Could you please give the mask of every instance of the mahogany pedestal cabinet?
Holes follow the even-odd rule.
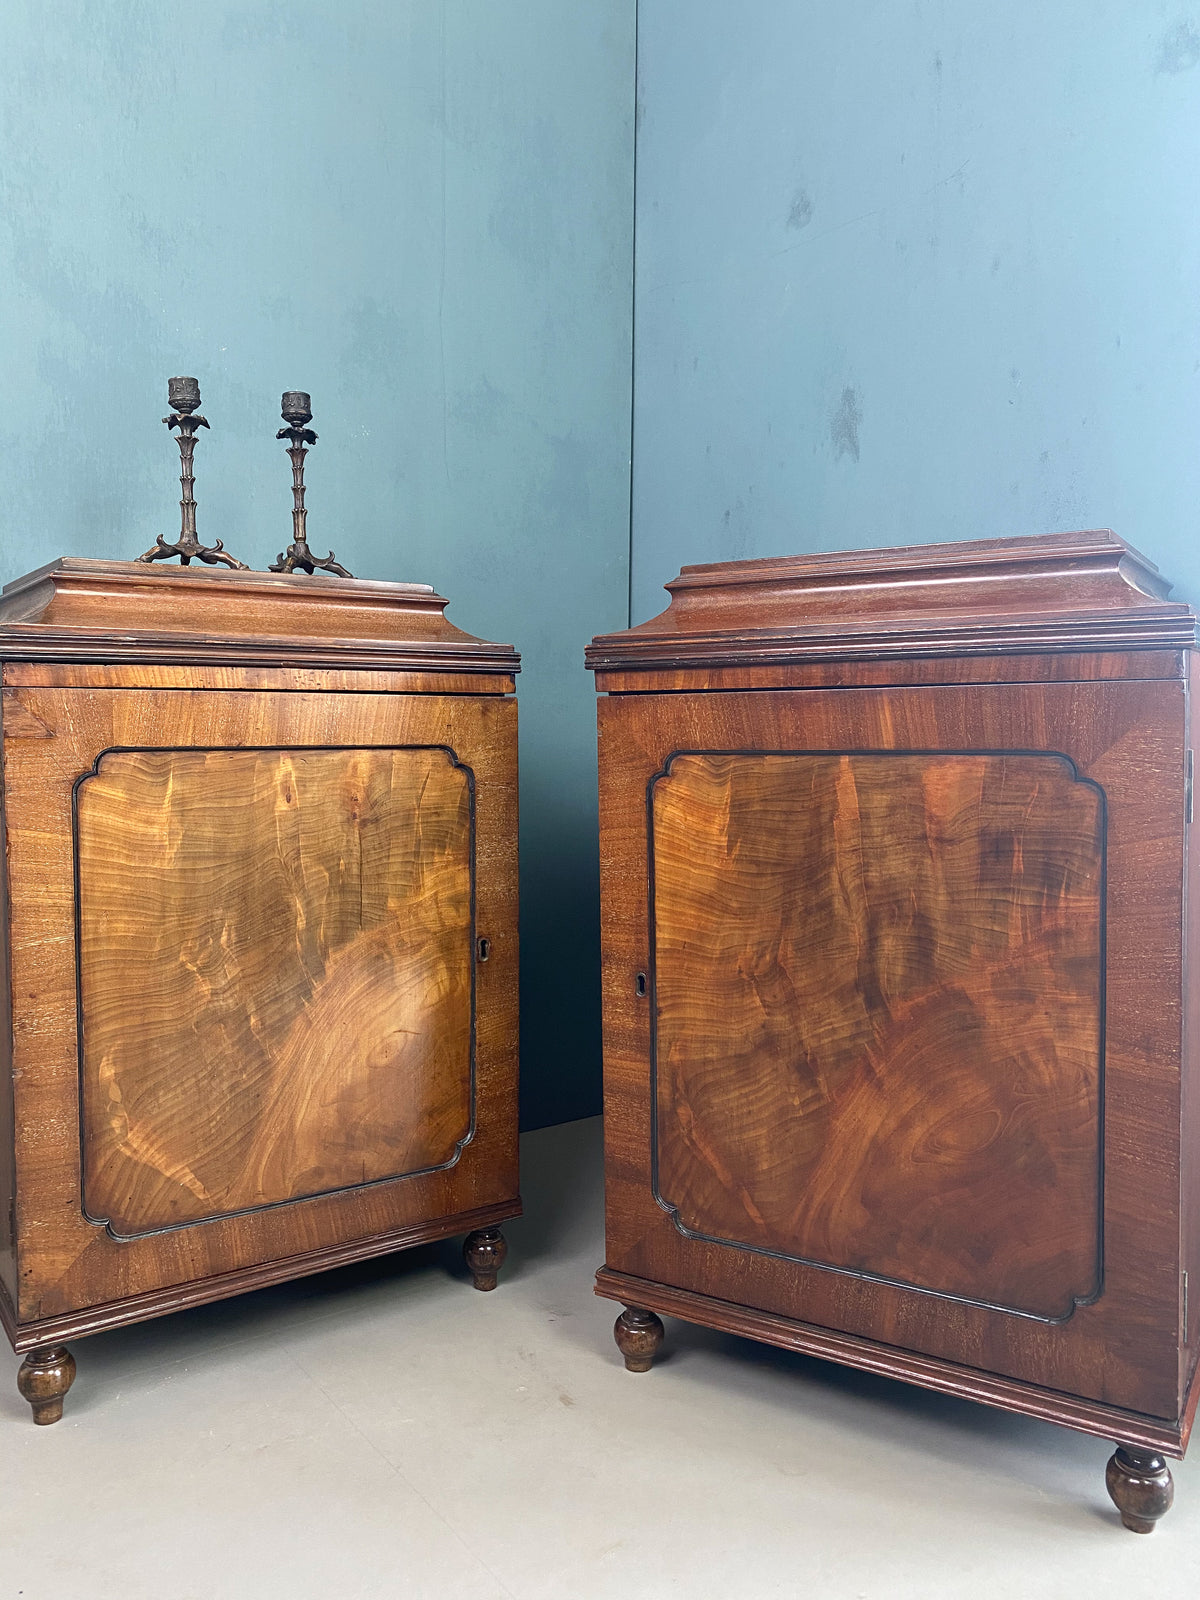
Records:
[[[1147,1533],[1172,1501],[1167,1456],[1182,1456],[1194,1414],[1200,1306],[1200,1007],[1187,953],[1200,949],[1200,852],[1193,841],[1191,684],[1197,620],[1138,553],[1104,532],[685,567],[660,617],[591,645],[599,692],[605,1049],[606,1257],[596,1292],[625,1304],[615,1335],[631,1371],[649,1368],[668,1314],[1115,1439],[1106,1481],[1127,1528]]]
[[[497,1223],[517,1214],[516,653],[463,634],[444,619],[445,601],[426,586],[63,559],[7,587],[0,605],[4,838],[0,1088],[0,1314],[15,1351],[27,1353],[17,1381],[40,1423],[57,1421],[76,1366],[65,1342],[76,1337],[455,1233],[469,1233],[465,1251],[477,1288],[493,1288],[505,1248]]]

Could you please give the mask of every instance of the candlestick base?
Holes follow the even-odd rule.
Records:
[[[335,560],[335,553],[331,550],[325,559],[317,558],[305,543],[293,543],[286,553],[280,552],[275,563],[271,564],[268,570],[277,573],[290,573],[301,571],[311,575],[318,570],[325,571],[350,579],[354,575]]]
[[[181,541],[169,544],[159,535],[154,547],[135,558],[137,563],[149,564],[161,560],[171,559],[178,556],[182,565],[187,567],[194,558],[206,564],[222,564],[235,570],[251,570],[248,565],[224,550],[222,541],[218,540],[213,548],[198,544],[185,544]]]

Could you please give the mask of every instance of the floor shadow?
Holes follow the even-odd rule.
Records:
[[[159,1365],[186,1358],[195,1348],[267,1338],[281,1326],[316,1316],[352,1319],[360,1312],[364,1298],[395,1291],[456,1259],[453,1241],[440,1241],[330,1269],[290,1281],[246,1292],[209,1304],[181,1309],[167,1316],[98,1333],[71,1343],[79,1359],[100,1365],[138,1363]]]
[[[794,1382],[772,1390],[771,1406],[787,1405],[801,1423],[805,1416],[837,1414],[838,1428],[849,1428],[863,1436],[865,1446],[878,1439],[883,1422],[891,1431],[920,1430],[922,1451],[944,1461],[960,1461],[977,1446],[988,1453],[989,1467],[1062,1496],[1063,1469],[1100,1470],[1099,1495],[1103,1498],[1103,1467],[1112,1443],[1056,1424],[817,1357],[774,1347],[754,1340],[670,1319],[667,1323],[667,1342],[681,1366],[694,1354],[719,1355],[720,1363],[775,1373]],[[720,1367],[706,1363],[692,1374],[695,1382],[721,1386]]]
[[[595,1117],[524,1135],[521,1147],[521,1188],[524,1210],[523,1217],[504,1227],[512,1248],[511,1260],[514,1267],[539,1257],[568,1252],[573,1241],[579,1243],[598,1233],[603,1205],[603,1155],[601,1118]]]

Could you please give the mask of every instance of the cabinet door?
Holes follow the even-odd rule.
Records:
[[[468,1213],[515,1197],[515,704],[490,698],[28,688],[5,692],[5,768],[17,1029],[15,1052],[19,1152],[21,1320],[26,1321]]]
[[[1158,682],[617,697],[601,702],[609,1266],[625,1272],[1158,1416],[1175,1417],[1178,1403],[1178,1163],[1185,702],[1180,684]]]

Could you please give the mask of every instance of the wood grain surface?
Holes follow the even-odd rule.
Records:
[[[284,1256],[232,1272],[214,1272],[207,1277],[146,1292],[128,1294],[117,1300],[97,1303],[69,1312],[23,1323],[18,1321],[12,1300],[0,1289],[0,1324],[17,1354],[62,1339],[75,1339],[220,1300],[469,1231],[481,1227],[492,1227],[522,1213],[520,1196],[471,1211],[432,1216],[423,1221]],[[186,1238],[185,1232],[152,1235],[140,1243]],[[287,1216],[284,1211],[256,1215]],[[136,1241],[119,1242],[127,1249]]]
[[[87,1214],[127,1236],[446,1164],[470,1131],[472,1014],[471,785],[445,749],[357,750],[152,750],[107,752],[77,790],[84,1198]]]
[[[28,687],[160,689],[203,689],[245,691],[306,691],[446,695],[512,695],[516,684],[512,674],[403,669],[399,670],[332,669],[319,667],[251,666],[205,663],[183,665],[176,663],[115,664],[45,660],[4,660],[0,666],[0,682],[7,687]]]
[[[1172,679],[1105,682],[1089,671],[1076,682],[624,694],[600,696],[600,797],[605,1039],[606,1245],[608,1267],[621,1273],[1160,1419],[1179,1418],[1191,1359],[1179,1340],[1182,1291],[1180,1245],[1181,1113],[1185,793],[1188,706],[1183,683]],[[1102,1291],[1063,1321],[1048,1323],[966,1297],[840,1271],[758,1245],[748,1219],[732,1245],[682,1233],[654,1195],[653,1136],[661,1123],[653,1086],[653,984],[640,994],[638,978],[654,974],[648,788],[680,750],[915,754],[1064,753],[1085,782],[1070,785],[1071,808],[1095,783],[1106,798]],[[1036,1263],[1044,1232],[1057,1233],[1063,1211],[1082,1217],[1084,1209],[1065,1174],[1052,1188],[1046,1171],[1047,1196],[1025,1245]],[[882,1192],[905,1226],[904,1172],[918,1195],[929,1177],[910,1161],[889,1174]],[[854,1216],[833,1220],[848,1248],[854,1243]],[[736,1193],[741,1155],[724,1151],[734,1180],[724,1190]],[[891,1128],[901,1153],[915,1148],[903,1124]],[[793,1207],[805,1218],[805,1183],[797,1181]],[[701,858],[699,832],[686,844],[691,858]],[[688,1194],[669,1192],[664,1172],[661,1191],[679,1205]]]
[[[1176,679],[1186,675],[1187,654],[1183,651],[1158,649],[1079,654],[1012,654],[903,659],[827,660],[800,659],[786,663],[714,666],[704,670],[706,688],[719,691],[847,687],[932,686],[965,683],[981,684]],[[595,670],[596,691],[614,694],[687,692],[696,688],[696,669],[687,667],[659,668],[633,667]],[[5,682],[44,681],[17,674],[62,673],[70,669],[16,662],[5,669]]]
[[[306,668],[302,687],[289,692],[125,686],[8,688],[3,691],[4,779],[13,994],[20,1000],[8,1051],[0,1055],[0,1087],[10,1084],[14,1105],[18,1236],[15,1304],[3,1320],[22,1347],[42,1329],[64,1328],[93,1306],[105,1327],[182,1305],[414,1241],[445,1218],[463,1218],[463,1229],[488,1225],[519,1210],[517,1159],[517,702],[504,696],[350,693],[313,684]],[[447,747],[475,777],[475,937],[488,939],[489,959],[475,962],[475,1132],[453,1165],[119,1239],[83,1214],[74,791],[105,751],[402,750]]]
[[[699,1234],[1057,1320],[1099,1291],[1103,808],[1100,792],[1055,755],[682,753],[653,786],[658,1195],[684,1228]]]
[[[13,1031],[12,989],[8,931],[11,926],[7,874],[0,862],[0,1303],[5,1298],[13,1305],[17,1299],[16,1222],[16,1130],[13,1080],[11,1066]],[[0,837],[7,838],[7,820],[3,794],[0,785]],[[0,742],[6,730],[3,705],[0,696]]]

